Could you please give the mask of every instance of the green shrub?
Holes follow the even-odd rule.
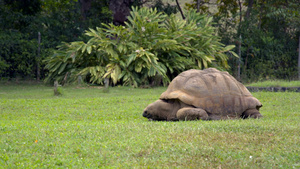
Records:
[[[34,77],[35,75],[35,71],[34,73],[36,63],[37,49],[37,41],[33,40],[29,40],[28,36],[17,32],[0,31],[0,44],[1,48],[0,53],[0,68],[0,77],[13,77],[11,78],[20,77]]]
[[[50,71],[46,81],[50,82],[54,80],[62,81],[67,79],[72,82],[80,75],[91,82],[101,84],[103,83],[104,78],[110,78],[115,85],[118,82],[128,85],[138,86],[142,84],[147,84],[155,77],[159,76],[165,84],[169,82],[169,76],[175,75],[187,69],[196,68],[200,69],[208,67],[217,67],[221,69],[228,68],[226,52],[230,52],[236,56],[236,53],[229,51],[235,47],[232,45],[226,46],[220,43],[220,38],[216,35],[215,30],[211,25],[212,18],[201,15],[193,10],[186,14],[186,20],[182,20],[175,17],[175,15],[168,16],[156,11],[156,9],[140,8],[142,9],[133,8],[131,13],[125,26],[116,26],[112,24],[102,24],[104,28],[91,29],[85,33],[91,39],[86,43],[80,41],[62,44],[52,57],[46,58],[46,68]]]

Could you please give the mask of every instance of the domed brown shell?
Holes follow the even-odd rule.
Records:
[[[255,108],[259,109],[262,105],[259,100],[252,96],[252,95],[244,85],[239,82],[227,72],[222,72],[214,68],[208,68],[210,69],[200,70],[192,69],[181,73],[175,78],[174,78],[165,92],[161,94],[160,99],[178,99],[186,104],[190,105],[195,107],[204,109],[208,113],[218,115],[231,117],[234,116],[241,115],[245,110]]]

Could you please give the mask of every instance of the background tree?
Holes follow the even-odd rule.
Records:
[[[299,31],[299,16],[300,10],[299,5],[299,1],[295,0],[287,1],[274,0],[270,1],[258,0],[260,1],[246,0],[218,0],[213,3],[208,0],[202,0],[199,9],[199,13],[209,13],[214,16],[214,20],[219,31],[223,43],[228,44],[234,43],[238,46],[241,42],[241,59],[239,62],[234,58],[230,58],[229,62],[232,68],[232,72],[238,77],[238,65],[241,64],[241,73],[242,80],[246,81],[278,78],[283,79],[295,79],[297,75],[297,48]],[[196,8],[197,1],[195,0],[192,4],[188,4],[188,8]],[[241,34],[242,41],[238,38]]]
[[[89,8],[78,0],[42,0],[26,0],[22,1],[14,0],[0,0],[0,44],[1,48],[0,53],[0,64],[2,65],[0,69],[0,77],[9,79],[16,78],[29,78],[27,79],[37,78],[36,70],[37,68],[37,64],[41,65],[41,77],[44,78],[46,73],[42,61],[45,57],[51,55],[53,49],[63,41],[67,42],[79,40],[84,40],[83,32],[90,27],[94,28],[102,22],[107,23],[112,21],[112,16],[107,4],[109,3],[104,0],[93,0],[88,2],[91,4]],[[38,43],[38,32],[41,33],[41,49],[40,58],[37,57]]]
[[[32,40],[34,35],[31,30],[34,26],[35,17],[41,10],[41,2],[38,0],[26,0],[22,1],[10,0],[2,0],[0,3],[0,44],[1,48],[0,53],[0,61],[1,65],[0,77],[30,77],[34,73],[33,68],[34,70],[35,57],[34,53],[36,53],[35,47],[37,46],[37,40]]]
[[[102,23],[110,23],[120,10],[120,22],[115,19],[115,23],[123,25],[128,16],[130,7],[143,5],[151,8],[155,6],[159,12],[164,12],[169,15],[177,11],[172,5],[166,4],[159,0],[151,2],[147,0],[60,0],[26,0],[22,1],[14,0],[0,0],[0,79],[29,78],[27,79],[38,78],[36,68],[41,67],[41,79],[48,75],[42,60],[51,55],[58,45],[62,42],[68,42],[83,41],[85,44],[91,38],[83,35],[85,30],[90,28],[94,29]],[[279,78],[284,79],[295,79],[299,77],[297,62],[299,55],[297,51],[299,44],[299,28],[300,22],[299,9],[299,0],[291,0],[287,1],[275,0],[268,1],[262,0],[252,1],[254,0],[196,0],[191,4],[187,4],[188,8],[194,8],[199,12],[213,17],[213,22],[218,31],[216,31],[221,38],[221,42],[226,45],[233,44],[241,47],[235,49],[237,53],[239,48],[241,55],[240,60],[229,54],[229,64],[231,67],[230,71],[238,77],[238,65],[240,64],[241,80],[248,81]],[[38,32],[41,33],[41,49],[40,56],[37,58],[38,42]],[[172,76],[169,68],[167,73]],[[175,67],[177,64],[172,63]]]

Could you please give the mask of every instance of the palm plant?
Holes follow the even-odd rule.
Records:
[[[178,73],[187,69],[194,68],[200,69],[210,67],[228,68],[227,61],[227,56],[224,52],[229,52],[234,46],[225,46],[220,42],[220,38],[216,35],[215,30],[211,25],[211,18],[199,14],[194,11],[190,11],[187,15],[187,20],[176,19],[175,15],[168,16],[156,11],[156,9],[140,8],[133,8],[131,13],[125,26],[116,26],[112,24],[102,24],[102,28],[91,29],[86,31],[86,35],[91,37],[87,43],[81,42],[74,42],[60,46],[53,56],[47,59],[47,66],[49,73],[47,80],[51,80],[55,79],[60,81],[70,77],[69,80],[74,81],[75,77],[81,76],[93,83],[103,83],[104,78],[112,79],[113,84],[120,81],[124,84],[137,86],[146,81],[149,77],[160,76],[165,84],[170,81],[166,73]]]

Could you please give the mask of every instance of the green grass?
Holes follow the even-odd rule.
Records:
[[[86,88],[64,87],[62,96],[54,96],[52,87],[47,87],[40,85],[0,85],[0,168],[300,168],[300,94],[291,92],[272,93],[268,92],[253,93],[263,104],[261,111],[265,118],[257,120],[253,119],[244,120],[210,121],[152,122],[142,117],[142,111],[150,103],[156,100],[166,88],[142,89],[135,89],[128,87],[118,87],[110,88],[110,93],[104,93],[98,88]]]
[[[248,84],[245,86],[261,87],[300,87],[300,81],[292,81],[276,80],[272,80],[274,81],[268,80],[270,81],[265,81],[259,82]]]

